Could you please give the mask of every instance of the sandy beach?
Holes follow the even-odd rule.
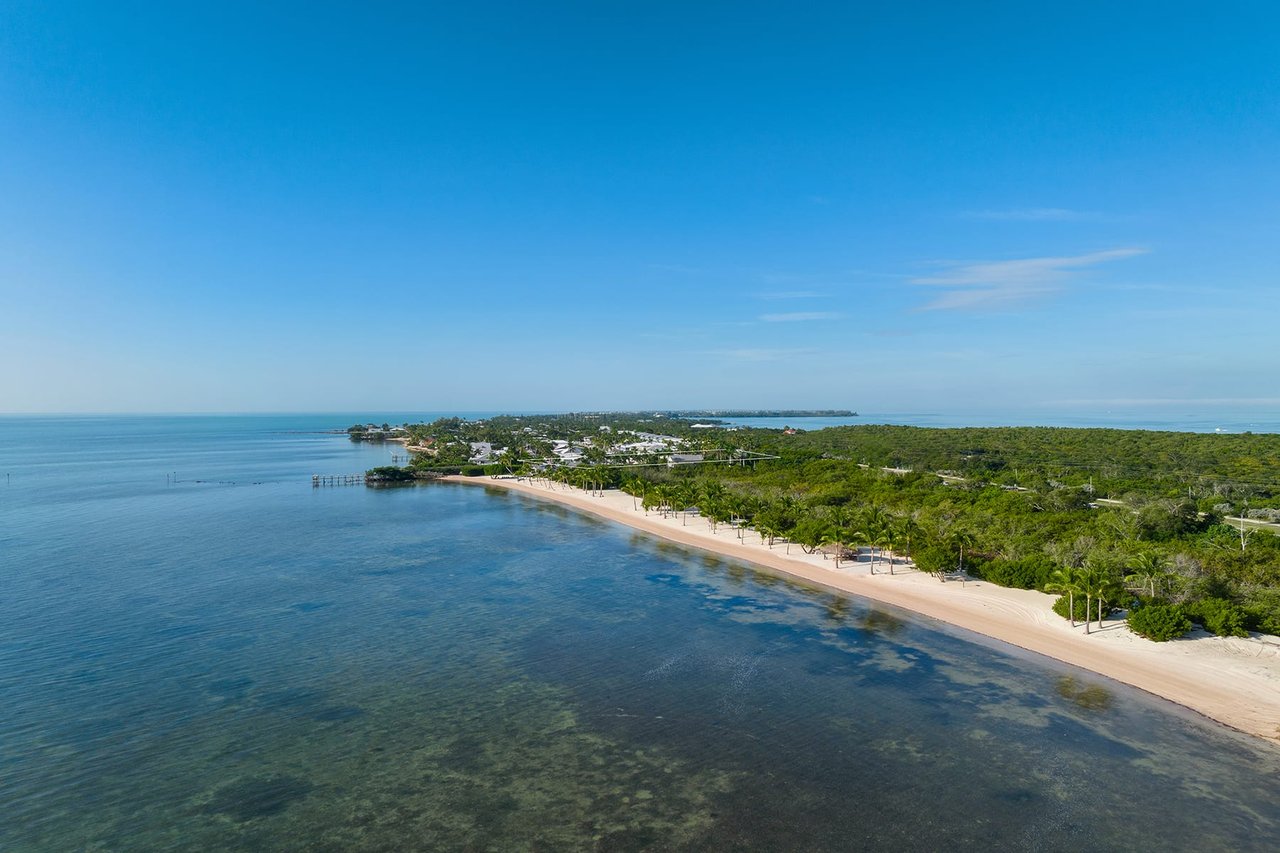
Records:
[[[561,503],[663,538],[752,563],[805,583],[894,605],[1103,675],[1182,705],[1230,727],[1280,744],[1280,639],[1272,637],[1223,638],[1197,632],[1181,640],[1158,644],[1135,635],[1120,621],[1107,621],[1103,630],[1086,635],[1084,626],[1074,627],[1051,611],[1053,596],[1041,592],[1004,588],[982,581],[946,582],[899,564],[891,576],[881,561],[876,575],[871,576],[869,560],[842,561],[840,569],[820,554],[807,555],[781,542],[769,548],[749,529],[740,541],[737,531],[721,524],[714,534],[706,520],[695,515],[669,517],[633,508],[633,497],[614,489],[593,495],[574,487],[538,481],[451,476],[447,481],[472,485],[497,487]]]

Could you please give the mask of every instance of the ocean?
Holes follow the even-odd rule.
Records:
[[[789,426],[799,429],[814,430],[830,427],[881,424],[938,428],[1031,426],[1141,430],[1207,433],[1280,433],[1280,411],[1267,410],[1249,411],[1138,411],[1119,412],[1105,411],[1066,414],[1058,411],[1019,412],[1015,411],[908,413],[866,412],[856,417],[728,418],[719,419],[733,426],[779,429]]]
[[[1082,850],[1274,850],[1280,843],[1280,751],[1128,687],[903,611],[803,588],[747,566],[512,493],[455,485],[313,488],[310,475],[355,473],[389,461],[400,446],[354,444],[338,433],[351,416],[0,418],[0,850]]]

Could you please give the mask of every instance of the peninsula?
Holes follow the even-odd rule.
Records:
[[[1280,437],[1058,428],[939,429],[866,425],[807,431],[710,426],[659,413],[577,413],[565,415],[501,416],[472,421],[455,417],[399,428],[414,459],[403,469],[379,469],[376,481],[446,478],[488,484],[566,503],[667,538],[757,563],[811,585],[881,600],[1113,677],[1262,738],[1280,737]]]

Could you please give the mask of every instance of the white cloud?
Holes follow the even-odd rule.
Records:
[[[1082,270],[1100,264],[1144,254],[1147,250],[1135,247],[1126,247],[1075,256],[1044,257],[997,261],[943,262],[947,269],[937,274],[909,279],[914,284],[947,288],[946,292],[923,306],[923,310],[959,310],[1000,307],[1057,291],[1063,283]]]
[[[780,322],[798,322],[840,319],[842,315],[835,312],[792,312],[788,313],[766,314],[759,317],[760,321],[773,323]]]

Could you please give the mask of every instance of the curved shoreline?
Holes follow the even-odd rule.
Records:
[[[614,489],[594,496],[573,487],[520,480],[454,476],[440,478],[448,482],[499,488],[563,504],[675,542],[746,561],[809,584],[894,605],[1096,673],[1164,698],[1240,731],[1280,745],[1280,640],[1268,637],[1224,638],[1198,633],[1186,639],[1157,644],[1132,634],[1123,622],[1114,621],[1086,636],[1083,627],[1073,628],[1049,609],[1054,597],[1041,592],[1006,588],[982,581],[940,583],[937,579],[898,565],[896,574],[870,575],[866,561],[846,562],[838,570],[819,554],[786,553],[784,544],[768,548],[750,531],[741,540],[724,524],[714,535],[706,521],[697,516],[667,518],[633,509],[633,498]]]

